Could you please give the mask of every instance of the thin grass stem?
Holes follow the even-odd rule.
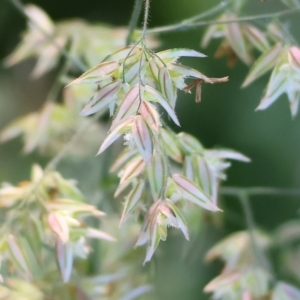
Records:
[[[133,41],[133,35],[135,28],[136,30],[137,25],[142,9],[144,0],[136,0],[135,3],[135,5],[132,13],[131,20],[130,20],[128,32],[126,40],[126,46],[130,45]]]
[[[256,227],[251,207],[250,202],[249,196],[247,193],[243,192],[241,193],[240,193],[238,197],[240,201],[245,215],[247,228],[249,233],[252,250],[255,258],[255,262],[258,267],[262,267],[262,268],[274,277],[271,267],[262,250],[258,245],[255,232],[256,231]]]
[[[246,16],[230,20],[217,21],[215,20],[202,21],[202,22],[189,23],[189,19],[176,24],[158,27],[147,30],[147,34],[166,33],[176,31],[185,31],[211,25],[220,24],[238,23],[242,22],[253,21],[263,19],[269,19],[278,18],[300,12],[300,8],[296,8],[292,9],[289,9],[278,12],[262,14],[258,15]]]
[[[283,197],[281,196],[289,197],[300,196],[300,189],[281,188],[267,187],[222,187],[220,191],[220,194],[230,196],[237,196],[241,194],[241,193],[245,193],[250,196],[278,196]]]

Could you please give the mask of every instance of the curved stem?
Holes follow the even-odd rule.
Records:
[[[218,5],[204,12],[187,19],[187,20],[181,22],[184,23],[190,23],[198,21],[203,19],[209,16],[211,16],[223,10],[229,5],[232,0],[230,0],[226,3],[222,2]]]
[[[255,233],[255,225],[253,216],[250,204],[249,205],[249,200],[250,200],[247,194],[245,193],[240,193],[239,197],[238,197],[240,201],[245,215],[247,227],[249,232],[249,236],[250,236],[252,250],[256,259],[257,266],[258,265],[260,265],[260,252],[256,242]]]
[[[171,25],[159,27],[147,30],[147,34],[161,33],[165,33],[175,31],[185,31],[211,25],[220,24],[236,23],[241,22],[252,21],[262,19],[266,19],[277,18],[299,12],[300,8],[295,8],[293,9],[289,9],[274,13],[270,13],[243,17],[231,20],[225,20],[221,21],[211,20],[199,22],[189,23],[189,19],[179,23]]]
[[[122,80],[124,84],[126,82],[125,77],[126,59],[127,60],[129,58],[132,52],[137,46],[141,41],[141,39],[139,39],[134,45],[130,51],[129,51],[127,55],[124,59],[122,63]]]
[[[126,42],[126,46],[130,45],[133,41],[132,37],[135,29],[142,10],[143,2],[145,0],[137,0],[135,1],[135,5],[134,7],[129,25],[128,36],[127,34]]]
[[[242,207],[244,211],[245,216],[251,244],[252,249],[256,262],[257,266],[261,267],[266,271],[274,276],[270,265],[263,252],[260,248],[257,243],[255,231],[255,224],[253,215],[250,203],[249,195],[246,194],[248,193],[240,193],[239,198],[241,202]]]
[[[166,66],[166,64],[155,52],[148,48],[145,48],[145,52],[146,50],[147,52],[151,57],[155,57],[156,58],[162,63],[165,68]]]

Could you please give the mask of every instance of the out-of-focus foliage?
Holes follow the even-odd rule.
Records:
[[[141,268],[141,256],[133,252],[134,239],[138,234],[138,228],[137,224],[128,223],[122,232],[116,225],[116,219],[104,220],[104,227],[118,238],[117,243],[114,237],[97,228],[89,227],[85,221],[87,217],[103,217],[104,213],[84,201],[83,196],[77,188],[74,181],[65,179],[57,172],[48,170],[44,171],[38,166],[33,166],[31,180],[20,182],[16,187],[5,182],[0,189],[1,242],[0,246],[1,264],[1,276],[3,284],[0,288],[1,298],[6,299],[43,299],[50,297],[54,299],[83,299],[120,299],[135,299],[150,292],[152,288],[147,282],[147,277]],[[89,276],[78,260],[87,259],[92,249],[89,244],[90,239],[100,239],[114,242],[115,245],[107,246],[105,242],[102,246],[103,256],[102,272],[96,276]],[[63,281],[58,280],[59,272]],[[128,237],[129,231],[132,236]]]
[[[11,122],[2,132],[0,136],[0,141],[4,142],[21,135],[23,139],[24,146],[23,150],[26,154],[38,149],[41,154],[48,155],[54,155],[63,149],[68,141],[73,137],[76,132],[84,131],[85,134],[80,135],[73,143],[72,147],[68,149],[68,153],[73,156],[79,156],[91,154],[91,149],[94,149],[97,144],[97,139],[101,140],[104,137],[106,130],[105,124],[99,125],[91,120],[84,119],[79,116],[79,111],[83,104],[81,96],[82,91],[90,90],[89,87],[80,86],[68,89],[64,93],[64,103],[56,103],[52,101],[47,101],[39,111],[30,113]]]
[[[6,60],[6,65],[11,66],[30,57],[37,57],[37,62],[31,76],[37,78],[57,66],[61,57],[61,49],[65,49],[69,56],[74,62],[79,61],[81,67],[85,67],[89,68],[103,60],[107,54],[124,45],[124,41],[127,33],[127,28],[112,28],[103,24],[92,25],[82,20],[71,20],[54,23],[47,14],[35,5],[30,4],[25,7],[25,12],[29,18],[27,31],[23,35],[21,43]],[[153,39],[152,45],[158,44]]]
[[[229,22],[229,24],[218,24],[210,26],[203,37],[201,44],[202,47],[207,47],[212,38],[223,38],[221,44],[215,53],[215,57],[218,58],[222,57],[224,55],[228,55],[228,61],[227,63],[229,67],[233,67],[235,64],[238,58],[248,65],[252,63],[253,59],[252,50],[254,49],[258,50],[262,52],[267,50],[269,47],[269,43],[264,33],[256,27],[250,24],[244,23],[239,24],[234,22],[230,23],[232,21],[238,19],[238,15],[230,13],[227,13],[218,18],[215,22]]]
[[[24,181],[15,186],[7,183],[3,184],[0,190],[0,211],[2,223],[1,230],[1,251],[2,275],[5,284],[7,277],[12,279],[8,280],[7,293],[11,293],[10,298],[15,292],[13,287],[14,277],[18,276],[24,280],[35,281],[38,289],[55,289],[56,273],[60,272],[64,283],[70,281],[73,267],[73,261],[78,258],[86,259],[91,250],[88,244],[88,239],[92,238],[116,241],[113,237],[97,228],[90,227],[83,221],[83,216],[101,217],[105,214],[93,206],[84,202],[83,196],[77,188],[74,181],[65,179],[57,172],[48,170],[44,171],[37,165],[33,167],[30,181]],[[48,278],[53,280],[53,285],[45,287],[39,281]],[[30,289],[30,285],[25,283],[15,287],[17,291]],[[36,291],[37,299],[40,299],[42,294]]]
[[[226,238],[211,249],[207,254],[206,259],[210,261],[220,257],[224,261],[225,265],[220,275],[214,279],[205,287],[205,291],[209,292],[213,292],[213,299],[231,300],[238,299],[261,299],[268,294],[271,275],[264,267],[261,263],[260,259],[251,239],[255,239],[255,244],[259,251],[266,248],[270,243],[270,241],[268,237],[261,233],[257,232],[251,237],[248,232],[237,232]]]
[[[300,96],[299,90],[300,88],[300,49],[278,26],[276,22],[270,24],[265,32],[261,31],[260,28],[251,24],[232,22],[239,19],[238,15],[232,13],[230,10],[215,21],[222,24],[211,25],[206,31],[202,40],[201,46],[206,47],[213,38],[223,38],[222,42],[215,54],[218,59],[224,55],[228,55],[228,66],[233,68],[238,58],[248,65],[252,64],[249,72],[242,86],[244,88],[267,72],[273,70],[264,95],[256,110],[262,110],[267,108],[283,94],[286,93],[290,104],[291,113],[294,118],[298,112]],[[296,1],[282,1],[290,7],[299,8],[300,4]],[[262,53],[255,62],[252,53],[253,49]]]
[[[23,35],[21,44],[16,49],[6,60],[7,67],[13,65],[32,56],[38,58],[35,68],[32,74],[35,77],[40,76],[57,66],[59,60],[61,55],[60,49],[68,47],[68,51],[74,59],[83,59],[88,64],[91,59],[95,59],[95,63],[100,61],[106,54],[107,48],[115,49],[114,42],[119,46],[123,44],[123,40],[126,33],[125,29],[120,30],[121,38],[117,39],[118,32],[105,26],[92,26],[80,20],[63,22],[54,24],[47,14],[39,8],[33,5],[29,5],[25,8],[25,12],[30,19],[27,30]],[[111,38],[101,40],[95,37],[104,35]],[[113,35],[117,38],[116,39],[110,37]]]
[[[277,242],[276,244],[280,251],[279,260],[279,264],[281,272],[286,275],[292,278],[298,282],[300,281],[299,264],[300,250],[299,245],[300,237],[299,232],[300,224],[299,220],[292,220],[283,224],[278,228],[276,234]]]
[[[225,263],[222,272],[205,287],[205,292],[213,292],[213,299],[229,300],[242,299],[255,299],[281,300],[298,299],[300,295],[300,290],[294,286],[277,280],[270,266],[270,262],[267,258],[266,251],[271,248],[281,247],[280,252],[284,259],[277,263],[286,271],[293,273],[297,276],[299,282],[299,270],[297,267],[298,258],[294,255],[298,248],[290,246],[292,242],[299,238],[299,221],[292,222],[282,225],[274,236],[268,236],[264,233],[257,231],[251,233],[247,232],[237,232],[225,238],[207,252],[206,261],[211,261],[219,258]]]

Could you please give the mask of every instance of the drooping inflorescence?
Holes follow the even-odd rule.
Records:
[[[124,207],[121,219],[121,225],[135,210],[143,215],[144,223],[137,245],[148,243],[146,261],[150,260],[160,240],[165,240],[167,235],[167,227],[172,226],[181,229],[184,235],[188,240],[188,231],[186,223],[180,209],[190,202],[210,211],[220,211],[217,204],[219,180],[225,179],[224,171],[230,164],[224,160],[231,159],[250,161],[245,156],[230,150],[206,150],[197,139],[186,133],[175,134],[169,127],[162,125],[164,122],[161,116],[161,109],[176,125],[180,126],[175,109],[178,89],[188,92],[196,85],[196,100],[201,98],[201,84],[206,83],[213,84],[217,82],[226,82],[229,78],[210,78],[194,69],[179,63],[178,59],[183,56],[201,58],[206,56],[201,53],[188,49],[171,49],[155,53],[142,43],[130,46],[118,50],[111,54],[101,63],[69,84],[96,83],[98,90],[82,110],[81,115],[85,116],[93,114],[104,109],[109,109],[110,114],[113,118],[109,131],[98,152],[99,155],[123,135],[125,148],[116,160],[112,168],[113,171],[119,170],[120,181],[115,196],[127,191]],[[172,167],[177,163],[177,171]],[[188,85],[187,80],[193,81]]]

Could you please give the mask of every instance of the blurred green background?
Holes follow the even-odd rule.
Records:
[[[264,186],[298,188],[300,180],[300,118],[291,119],[287,100],[284,96],[267,110],[255,112],[269,75],[265,76],[244,90],[240,88],[249,68],[239,61],[233,69],[227,69],[225,59],[213,59],[218,42],[214,42],[206,50],[199,47],[204,28],[189,31],[164,34],[160,36],[162,49],[177,47],[193,48],[208,55],[205,59],[190,59],[185,62],[211,77],[229,76],[230,81],[226,84],[203,87],[202,103],[196,105],[193,95],[179,93],[180,99],[176,109],[182,126],[181,130],[188,132],[198,137],[205,147],[221,146],[239,151],[252,159],[251,164],[232,163],[225,186]],[[215,269],[203,262],[204,252],[221,237],[234,230],[245,229],[244,216],[237,199],[226,198],[222,204],[224,224],[219,229],[205,223],[197,235],[193,237],[186,255],[182,260],[182,252],[184,247],[183,237],[172,231],[167,242],[160,244],[158,254],[154,260],[155,271],[156,299],[207,299],[202,292],[203,286],[221,269],[217,264]],[[0,129],[16,117],[35,110],[41,106],[50,87],[53,73],[33,81],[28,77],[33,65],[33,61],[27,61],[9,69],[0,66]],[[81,18],[94,22],[104,22],[112,25],[127,26],[134,3],[130,0],[92,0],[80,1],[58,0],[39,0],[22,3],[33,3],[40,6],[55,20],[70,18]],[[251,202],[256,223],[263,229],[272,230],[282,222],[299,217],[299,197],[254,197]],[[150,27],[175,23],[220,3],[220,1],[210,0],[164,0],[151,0]],[[21,153],[22,144],[19,139],[0,145],[0,180],[15,183],[28,177],[31,165],[34,161],[44,165],[49,159],[33,154],[26,156]],[[0,60],[4,58],[14,49],[25,26],[25,19],[11,4],[9,0],[2,0],[0,12]],[[87,193],[98,177],[92,176],[99,171],[98,159],[93,156],[82,162],[63,163],[59,168],[68,176],[78,179],[80,184]],[[255,14],[275,11],[285,8],[277,1],[271,0],[262,3],[258,0],[250,0],[243,14]],[[289,16],[286,20],[298,41],[300,36],[299,25],[297,31],[297,16]]]

